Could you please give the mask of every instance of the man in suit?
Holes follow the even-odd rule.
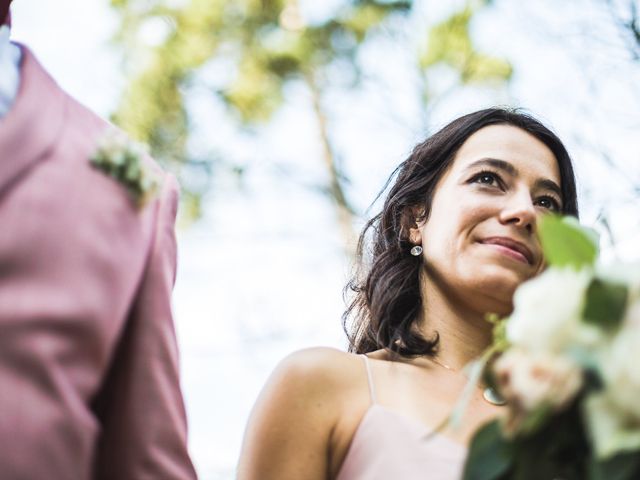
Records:
[[[8,0],[0,0],[0,24],[5,24],[0,35],[0,477],[5,480],[22,479],[74,480],[91,479],[192,479],[196,476],[186,448],[186,417],[179,384],[178,357],[170,301],[176,270],[176,245],[174,227],[178,196],[176,181],[142,153],[137,169],[156,182],[157,188],[143,203],[132,187],[131,178],[108,171],[95,162],[101,139],[114,128],[62,91],[26,47],[8,42]],[[111,148],[113,163],[125,158]],[[109,149],[103,151],[103,161],[109,161]]]

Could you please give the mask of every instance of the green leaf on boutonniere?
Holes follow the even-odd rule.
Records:
[[[540,219],[538,233],[546,261],[550,265],[560,267],[570,266],[578,269],[593,266],[598,256],[598,234],[593,230],[580,225],[576,218],[568,216],[562,217],[554,215],[545,215]]]
[[[463,480],[495,480],[507,478],[506,475],[512,464],[512,458],[511,443],[503,436],[501,425],[497,419],[485,425],[477,431],[472,440],[465,466],[463,476]]]
[[[144,158],[147,154],[145,146],[132,140],[123,133],[117,130],[109,130],[99,142],[97,149],[90,160],[93,166],[109,175],[123,185],[140,208],[155,194],[158,186],[157,178],[144,162]]]
[[[628,293],[628,287],[624,284],[596,277],[591,282],[587,289],[583,317],[586,322],[608,329],[616,328],[623,319],[626,308]]]

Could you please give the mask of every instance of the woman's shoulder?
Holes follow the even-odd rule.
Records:
[[[332,347],[317,346],[315,347],[310,347],[301,349],[293,352],[286,356],[284,360],[291,359],[295,359],[312,361],[319,360],[323,362],[327,361],[332,362],[337,362],[344,361],[348,362],[360,358],[360,355],[351,353]]]
[[[297,351],[284,358],[275,369],[256,402],[247,429],[240,461],[238,478],[246,479],[295,478],[328,478],[327,452],[332,450],[334,432],[344,416],[345,409],[360,398],[356,389],[359,361],[361,382],[367,382],[362,359],[355,355],[331,348],[316,347]]]
[[[295,384],[300,388],[324,389],[326,393],[332,393],[326,389],[333,391],[338,390],[353,384],[354,377],[363,377],[364,367],[362,356],[329,347],[312,347],[293,352],[285,357],[279,364],[273,374],[284,377],[287,381]]]

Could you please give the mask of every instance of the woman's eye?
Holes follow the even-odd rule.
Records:
[[[542,197],[538,199],[536,203],[543,208],[558,212],[560,210],[560,206],[559,204],[554,198],[550,197]]]
[[[479,178],[480,183],[490,184],[494,182],[495,178],[491,175],[485,174],[480,177]]]
[[[485,185],[496,185],[500,183],[500,178],[496,174],[489,172],[481,172],[473,177],[472,180],[473,183],[479,183]]]

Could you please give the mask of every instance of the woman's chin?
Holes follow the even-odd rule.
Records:
[[[481,269],[476,274],[479,282],[487,288],[500,290],[511,296],[520,285],[534,276],[533,270],[512,269],[501,265],[492,265]]]
[[[479,305],[479,309],[487,313],[494,313],[502,316],[509,315],[513,309],[513,296],[516,290],[527,278],[523,279],[521,273],[510,271],[495,271],[491,272],[487,272],[477,278],[473,289],[478,300]]]

